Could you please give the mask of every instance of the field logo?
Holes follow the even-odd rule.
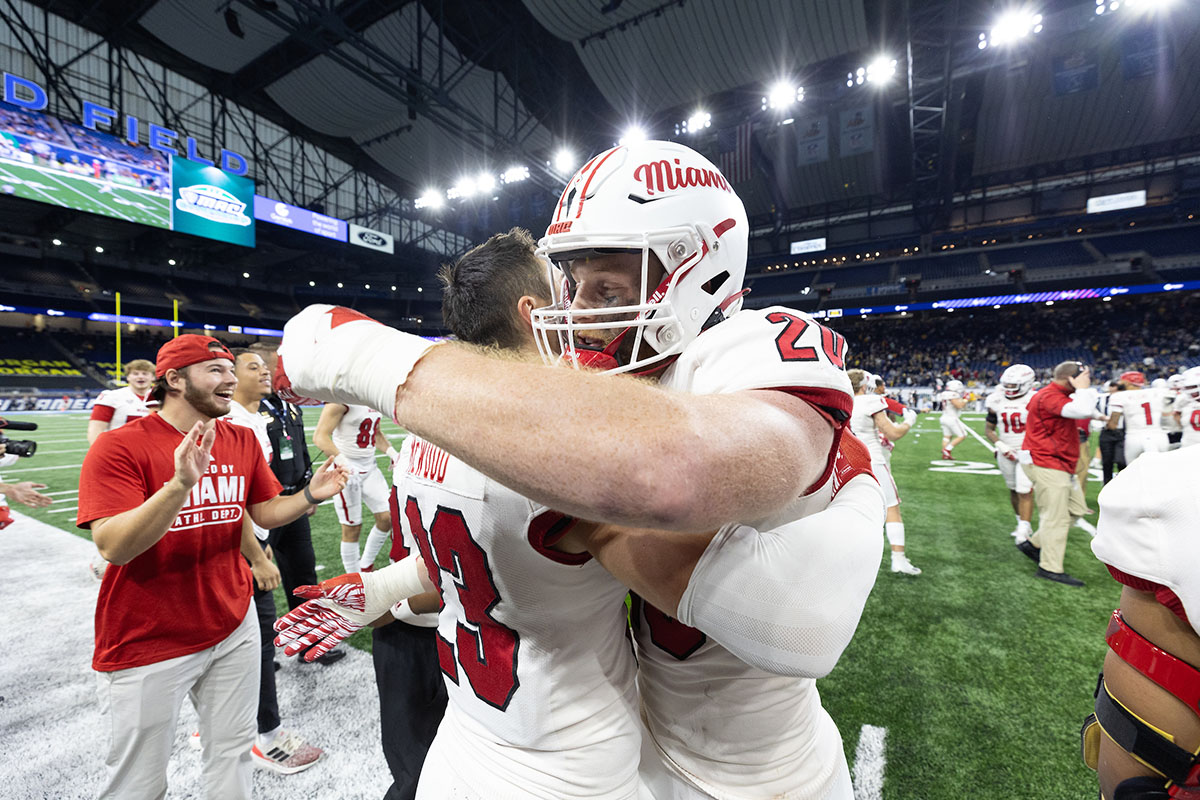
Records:
[[[175,204],[178,210],[199,216],[217,223],[247,226],[252,224],[251,219],[245,214],[246,204],[224,189],[207,183],[178,188],[179,197]]]

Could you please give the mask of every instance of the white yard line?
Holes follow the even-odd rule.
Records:
[[[50,514],[63,513],[74,512],[78,510],[78,506],[68,508],[54,509],[46,512]]]
[[[962,426],[977,440],[991,452],[995,453],[995,447],[989,441],[979,434],[969,425]]]
[[[885,748],[887,728],[863,724],[856,750],[852,777],[855,800],[881,800],[886,764]]]

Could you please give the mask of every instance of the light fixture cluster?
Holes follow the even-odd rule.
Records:
[[[780,81],[771,87],[766,95],[761,98],[761,110],[786,110],[796,103],[804,102],[805,90],[803,86],[798,86],[786,81]]]
[[[682,134],[696,134],[711,126],[711,113],[702,110],[698,110],[689,117],[689,118],[678,123],[674,127],[676,137]]]
[[[1026,9],[1014,9],[1000,15],[990,31],[980,34],[977,46],[981,50],[994,46],[1014,45],[1044,30],[1042,14]]]
[[[1095,14],[1100,15],[1116,12],[1123,9],[1127,11],[1150,13],[1166,9],[1174,4],[1175,0],[1096,0]]]
[[[886,85],[895,75],[897,67],[897,61],[881,55],[866,65],[847,73],[846,87],[860,86],[867,82],[879,86]]]
[[[502,172],[498,177],[487,171],[473,177],[465,176],[444,192],[436,188],[427,189],[423,194],[414,200],[414,208],[419,209],[437,209],[443,206],[447,200],[465,199],[480,196],[488,196],[495,190],[498,184],[507,185],[518,183],[529,179],[531,174],[528,167],[521,165],[514,165]]]

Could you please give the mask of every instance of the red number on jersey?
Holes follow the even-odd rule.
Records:
[[[782,312],[772,312],[765,318],[772,323],[788,323],[776,340],[776,346],[782,360],[807,362],[819,360],[819,356],[815,347],[809,346],[798,347],[797,343],[810,326],[816,324],[820,332],[822,350],[830,362],[839,369],[844,368],[845,339],[841,335],[819,324],[810,322],[794,315]]]
[[[457,623],[455,643],[451,644],[438,634],[437,644],[441,669],[458,684],[458,665],[463,669],[476,696],[501,711],[505,710],[518,687],[517,658],[520,643],[518,634],[492,617],[491,612],[501,601],[493,579],[486,554],[473,539],[461,512],[439,505],[428,533],[424,529],[415,497],[408,497],[405,512],[426,565],[436,565],[431,574],[441,593],[441,570],[446,570],[452,577],[465,620]]]
[[[1192,410],[1189,421],[1194,430],[1200,431],[1200,408]]]
[[[1151,404],[1148,402],[1144,402],[1141,406],[1144,412],[1146,425],[1153,425],[1153,421]]]
[[[367,417],[360,425],[356,440],[356,445],[360,448],[368,448],[372,446],[379,428],[381,421],[381,417],[373,421]]]
[[[1013,412],[1002,412],[1001,416],[1005,429],[1005,433],[1022,433],[1026,428],[1019,411]]]
[[[653,644],[676,659],[685,660],[707,641],[707,635],[696,629],[690,627],[666,614],[634,594],[632,598],[634,604],[633,611],[633,619],[637,622],[644,620],[648,628]]]

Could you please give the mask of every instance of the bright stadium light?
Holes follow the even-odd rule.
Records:
[[[711,126],[711,114],[702,110],[697,110],[688,118],[675,126],[675,131],[676,135],[683,133],[695,134]]]
[[[311,280],[308,283],[310,287],[315,287],[315,281]]]
[[[997,46],[1009,45],[1027,38],[1032,35],[1039,33],[1043,30],[1042,15],[1025,9],[1005,11],[997,20],[995,24],[985,38],[980,40],[986,45]]]
[[[101,246],[96,246],[95,248],[95,252],[98,253],[103,253],[105,249]]]
[[[337,282],[337,288],[342,289],[343,287],[343,283],[341,282]]]
[[[619,145],[631,144],[647,140],[646,132],[641,128],[637,126],[632,126],[626,130],[624,134],[618,141]]]
[[[176,264],[176,260],[172,258],[168,260],[168,265],[173,266],[177,265]]]
[[[894,59],[889,59],[881,56],[870,63],[866,69],[866,80],[871,83],[884,84],[891,80],[894,76],[896,72],[897,61]]]
[[[558,150],[554,156],[553,165],[554,169],[561,174],[567,174],[574,170],[576,163],[575,155],[570,151],[564,148]]]
[[[501,173],[501,182],[505,184],[520,182],[526,180],[530,177],[530,173],[529,168],[521,165],[515,165]]]
[[[768,94],[762,98],[762,110],[772,109],[785,110],[795,103],[804,101],[804,88],[787,81],[780,81],[770,87]]]
[[[484,172],[477,177],[475,184],[476,190],[480,193],[486,193],[492,191],[496,184],[496,179],[492,174]]]
[[[442,194],[439,190],[431,188],[427,190],[413,202],[416,209],[421,209],[425,208],[436,209],[441,207],[444,199]]]
[[[62,241],[57,238],[52,239],[52,244],[56,246],[60,246],[62,245]]]
[[[242,274],[244,279],[246,279],[250,278],[250,274],[247,272],[243,272]]]
[[[475,194],[477,190],[475,181],[469,178],[463,178],[448,190],[446,194],[447,198],[452,199],[469,197]]]

